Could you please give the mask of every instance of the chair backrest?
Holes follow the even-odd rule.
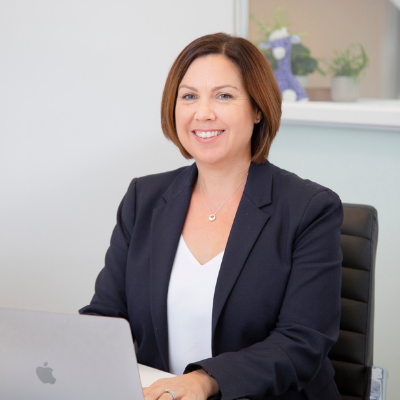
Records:
[[[339,340],[331,350],[329,356],[336,372],[335,378],[338,388],[343,400],[365,400],[369,391],[369,381],[368,366],[372,366],[373,360],[374,299],[374,275],[378,233],[377,211],[372,206],[351,204],[343,204],[344,212],[344,219],[341,231],[341,246],[343,254],[341,304],[341,319]]]

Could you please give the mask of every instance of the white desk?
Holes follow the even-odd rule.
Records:
[[[138,364],[138,366],[142,387],[147,387],[149,386],[157,380],[163,378],[165,378],[174,377],[175,375],[156,369],[140,364]]]

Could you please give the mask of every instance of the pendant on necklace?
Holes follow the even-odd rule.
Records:
[[[216,218],[215,214],[210,214],[209,218],[209,222],[210,220],[211,222],[215,220]]]

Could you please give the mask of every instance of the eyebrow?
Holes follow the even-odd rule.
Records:
[[[239,91],[239,89],[237,87],[227,84],[223,85],[221,85],[213,88],[212,91],[217,91],[221,89],[230,87],[231,88],[235,89]],[[197,89],[193,87],[185,85],[180,85],[182,86],[179,86],[178,90],[185,88],[195,92],[197,92]]]

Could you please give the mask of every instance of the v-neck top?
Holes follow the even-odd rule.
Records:
[[[169,360],[170,372],[177,375],[182,374],[185,368],[190,363],[212,357],[211,344],[213,299],[217,279],[224,253],[222,252],[205,264],[201,265],[190,251],[181,235],[174,261],[169,284],[167,305],[168,327]]]

